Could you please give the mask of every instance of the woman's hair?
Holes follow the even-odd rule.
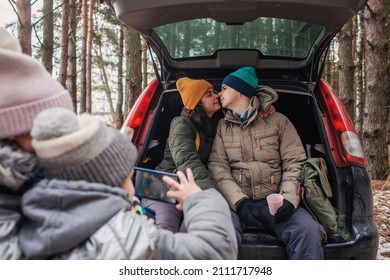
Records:
[[[214,114],[215,115],[211,118],[208,117],[202,106],[202,102],[201,100],[193,110],[188,110],[188,115],[191,120],[194,124],[196,128],[208,137],[210,137],[214,138],[214,137],[216,133],[216,126],[218,122],[219,118],[219,116],[218,112]]]

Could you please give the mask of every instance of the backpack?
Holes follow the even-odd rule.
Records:
[[[314,218],[318,222],[322,225],[326,233],[325,240],[327,240],[327,236],[331,234],[336,234],[344,240],[348,239],[348,234],[344,232],[337,225],[338,213],[329,200],[333,197],[331,186],[327,177],[327,168],[325,160],[321,157],[311,158],[309,154],[309,158],[303,163],[302,178],[301,177],[300,195],[303,205]]]

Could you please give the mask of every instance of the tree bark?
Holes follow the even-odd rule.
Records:
[[[143,83],[142,87],[144,88],[147,86],[148,80],[148,44],[145,42],[147,41],[142,41],[142,72],[143,76],[142,81],[143,79]]]
[[[31,36],[32,27],[31,24],[31,5],[30,0],[17,0],[16,4],[18,15],[19,20],[18,25],[18,33],[20,44],[21,44],[22,52],[31,56],[32,55]]]
[[[353,18],[343,27],[338,35],[339,47],[339,89],[338,93],[341,100],[345,106],[351,120],[355,121],[355,99],[353,79],[354,75],[353,48]]]
[[[334,40],[330,43],[329,50],[329,51],[326,58],[325,59],[325,70],[324,75],[325,79],[328,83],[332,85],[332,86],[338,93],[339,89],[338,78],[337,76],[336,78],[337,66],[335,62],[335,44]]]
[[[106,69],[102,51],[102,46],[100,34],[98,34],[96,39],[97,43],[94,45],[97,53],[96,55],[97,65],[100,71],[101,79],[103,87],[104,92],[107,98],[108,104],[112,118],[113,122],[111,123],[116,124],[116,115],[115,108],[113,104],[111,88],[110,88],[108,75]]]
[[[93,18],[94,14],[95,0],[89,0],[88,24],[87,31],[87,36],[86,57],[86,112],[91,113],[92,111],[92,87],[91,89],[92,83],[92,72],[91,74],[92,66],[92,44],[94,32],[93,31]]]
[[[83,113],[87,111],[87,104],[86,106],[87,100],[87,91],[86,87],[87,83],[86,78],[87,80],[87,66],[86,62],[87,52],[87,48],[88,26],[88,0],[82,0],[82,30],[80,62],[80,113]]]
[[[125,110],[127,114],[142,91],[141,87],[142,83],[141,58],[142,53],[140,36],[138,32],[129,28],[125,28],[125,37],[127,56],[128,57],[126,79],[126,89]]]
[[[44,0],[43,5],[43,43],[41,51],[42,57],[42,63],[48,72],[52,75],[53,63],[53,38],[54,34],[53,19],[53,0]]]
[[[331,51],[330,49],[331,59],[331,73],[332,83],[331,83],[336,92],[339,92],[339,87],[338,66],[336,63],[336,55],[337,51],[336,50],[336,46],[335,41],[332,41],[331,46],[330,44]]]
[[[386,62],[387,68],[388,77],[390,77],[390,1],[385,1],[385,10],[386,16],[385,14],[386,19],[385,30],[387,46],[387,64]],[[387,109],[388,113],[387,120],[387,137],[386,135],[387,140],[387,144],[390,145],[390,100],[388,100]],[[387,176],[390,176],[389,172]],[[388,84],[389,82],[389,78],[388,80]],[[389,157],[390,159],[390,155],[389,153]]]
[[[364,92],[364,60],[363,56],[364,52],[364,43],[365,31],[363,21],[363,13],[361,10],[355,18],[356,35],[354,39],[355,44],[354,53],[354,57],[355,71],[354,80],[356,96],[356,100],[355,121],[355,128],[362,139],[363,110],[365,97]]]
[[[119,59],[118,66],[118,99],[116,109],[116,117],[117,115],[116,122],[115,121],[116,128],[120,129],[122,126],[124,121],[123,110],[123,74],[124,44],[124,38],[123,25],[121,25],[119,34],[119,38],[118,59]]]
[[[68,59],[68,49],[69,43],[68,45],[69,37],[69,0],[63,0],[62,9],[62,20],[61,41],[61,57],[59,75],[59,81],[65,88],[66,84],[67,75]]]
[[[389,167],[387,155],[386,135],[385,130],[387,123],[387,106],[389,99],[390,86],[388,72],[388,67],[384,58],[387,58],[388,50],[386,41],[387,35],[385,32],[385,11],[384,0],[369,0],[364,12],[366,33],[365,44],[366,85],[365,89],[366,93],[366,99],[364,111],[363,132],[363,143],[368,162],[368,173],[372,179],[382,179]]]
[[[68,65],[67,88],[70,92],[72,99],[75,112],[78,112],[77,107],[78,102],[77,91],[77,62],[76,45],[77,23],[77,4],[76,0],[69,0],[69,22],[70,32],[69,36],[68,61]]]

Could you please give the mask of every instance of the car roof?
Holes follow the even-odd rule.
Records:
[[[145,1],[133,0],[105,0],[115,12],[118,19],[128,26],[140,32],[155,51],[162,65],[170,72],[185,70],[187,74],[194,69],[208,70],[219,69],[233,69],[243,65],[252,66],[259,70],[266,69],[299,70],[298,76],[305,75],[315,79],[318,71],[318,65],[322,54],[339,29],[363,7],[367,0],[284,0],[275,1],[259,0],[236,1],[226,0],[149,0]],[[240,39],[250,32],[247,27],[254,24],[261,27],[267,19],[271,19],[274,23],[280,19],[284,20],[279,26],[283,26],[285,20],[292,26],[301,25],[293,31],[283,30],[284,34],[279,37],[294,36],[290,34],[300,34],[293,43],[310,39],[309,45],[295,56],[295,51],[279,52],[284,43],[280,41],[267,49],[254,44],[242,45],[219,45],[214,49],[209,46],[203,48],[209,48],[209,53],[193,51],[198,50],[214,37],[214,32],[206,38],[203,33],[195,34],[195,28],[190,28],[197,25],[199,19],[207,19],[212,26],[224,24],[226,30],[237,27],[240,31],[238,36]],[[188,51],[177,50],[179,44],[173,43],[173,49],[167,43],[173,39],[180,43],[185,35],[192,38],[192,49]],[[174,35],[178,25],[184,23],[190,27]],[[269,37],[276,36],[272,33],[266,33]],[[311,33],[307,35],[301,33],[310,31]],[[226,37],[231,33],[226,31]],[[270,48],[275,51],[267,52]]]

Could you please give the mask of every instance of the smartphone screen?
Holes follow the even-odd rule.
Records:
[[[162,176],[166,175],[178,180],[176,174],[150,169],[135,167],[135,181],[134,185],[135,187],[135,194],[137,197],[144,198],[161,201],[169,203],[176,204],[176,199],[171,199],[167,197],[167,192],[172,188],[162,180]]]

